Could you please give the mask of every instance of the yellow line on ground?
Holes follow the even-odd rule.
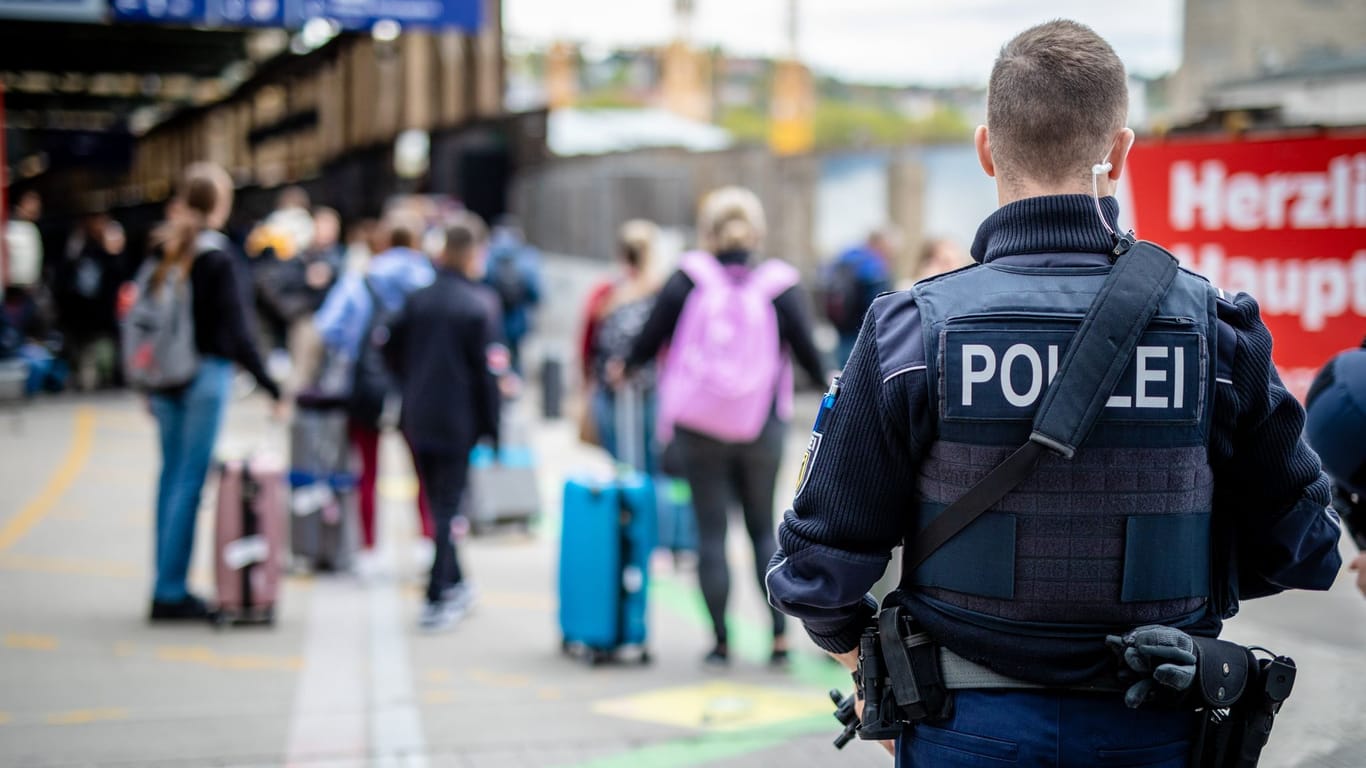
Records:
[[[530,685],[531,679],[527,675],[517,674],[504,674],[494,673],[481,668],[468,669],[468,676],[473,680],[486,686],[498,688],[522,688]]]
[[[1,554],[0,559],[0,571],[11,571],[52,574],[89,575],[111,578],[136,578],[143,574],[141,567],[133,563],[118,561],[105,561],[12,554]]]
[[[274,656],[239,654],[222,655],[205,646],[161,646],[156,651],[156,658],[161,661],[200,664],[218,669],[239,670],[297,670],[302,668],[303,664],[302,658],[297,656]]]
[[[7,633],[4,638],[4,646],[8,648],[28,650],[49,651],[55,650],[59,644],[58,637],[46,635],[15,633]]]
[[[454,702],[457,697],[456,692],[447,690],[434,690],[423,693],[422,698],[424,704],[433,705],[446,704]]]
[[[51,725],[75,725],[106,721],[122,720],[128,718],[128,710],[123,708],[99,708],[97,709],[84,709],[52,714],[45,721]]]
[[[76,410],[75,419],[74,437],[63,462],[52,475],[43,490],[0,529],[0,552],[6,551],[37,525],[61,498],[79,475],[88,460],[94,440],[94,432],[96,417],[94,409],[88,406],[82,406]]]
[[[434,683],[442,683],[449,682],[452,678],[452,671],[447,668],[434,668],[425,671],[422,676],[425,682]]]

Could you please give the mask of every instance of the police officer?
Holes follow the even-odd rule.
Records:
[[[1125,707],[1115,654],[1105,640],[1144,625],[1174,627],[1173,637],[1216,636],[1238,598],[1329,587],[1340,567],[1338,520],[1329,508],[1329,484],[1315,455],[1300,439],[1305,413],[1283,386],[1271,360],[1271,338],[1251,297],[1226,295],[1184,270],[1176,276],[1090,436],[1070,460],[1046,455],[1029,478],[917,568],[902,573],[896,601],[958,667],[977,671],[982,687],[953,690],[953,714],[905,729],[895,753],[909,765],[980,765],[993,758],[1023,765],[1182,765],[1196,721],[1190,710]],[[1110,267],[1119,210],[1113,194],[1130,147],[1125,69],[1109,44],[1084,25],[1060,19],[1029,29],[1003,46],[990,78],[987,123],[974,135],[979,162],[996,182],[1000,208],[982,223],[971,251],[976,263],[874,302],[834,397],[827,396],[766,582],[772,604],[802,621],[815,643],[854,670],[859,639],[877,609],[867,593],[903,539],[910,549],[920,529],[1030,437],[1031,417]]]
[[[1335,482],[1335,504],[1361,550],[1349,567],[1356,572],[1356,583],[1359,590],[1366,596],[1366,338],[1361,347],[1340,353],[1327,363],[1316,377],[1306,397],[1307,416],[1305,438],[1320,457],[1327,472]]]

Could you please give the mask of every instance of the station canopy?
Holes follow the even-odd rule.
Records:
[[[183,109],[220,102],[274,59],[314,51],[342,32],[368,30],[384,24],[395,30],[405,27],[477,29],[481,22],[479,0],[0,0],[0,75],[10,168],[42,156],[45,164],[73,151],[86,154],[82,161],[121,163],[132,139]],[[42,170],[31,167],[20,176]]]

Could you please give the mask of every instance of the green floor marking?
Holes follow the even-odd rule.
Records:
[[[682,768],[748,754],[782,744],[795,737],[821,730],[831,730],[834,718],[819,717],[799,719],[780,724],[738,732],[706,734],[653,745],[562,767],[567,768]]]
[[[628,750],[610,756],[567,765],[560,768],[682,768],[745,755],[780,745],[795,737],[821,732],[830,732],[832,738],[840,728],[833,717],[819,716],[741,731],[702,734]],[[671,574],[652,574],[649,595],[663,606],[701,629],[710,631],[710,621],[698,587],[684,584],[679,576]],[[726,620],[733,654],[748,663],[767,664],[771,647],[771,628],[766,623],[731,614]],[[823,689],[852,687],[849,675],[843,668],[822,658],[794,652],[791,657],[790,675],[800,683],[812,687],[812,696],[820,696]]]
[[[694,586],[685,586],[676,575],[664,574],[652,574],[650,597],[668,609],[709,632],[711,623],[699,589]],[[745,616],[728,614],[727,627],[731,649],[735,656],[749,663],[767,664],[772,644],[771,627],[766,623]],[[824,657],[817,657],[793,651],[790,655],[791,662],[790,671],[793,680],[820,689],[838,688],[847,689],[853,687],[849,673],[836,663]],[[789,619],[788,626],[789,633],[802,631],[799,622]]]

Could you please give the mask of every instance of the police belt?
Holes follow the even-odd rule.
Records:
[[[1124,690],[1117,682],[1113,685],[1067,686],[1047,686],[1010,677],[961,656],[940,645],[937,649],[942,687],[948,690],[979,690],[1032,689],[1069,690],[1099,692],[1116,692]],[[908,650],[928,642],[933,642],[926,633],[915,633],[902,640]]]
[[[941,646],[938,650],[942,685],[949,690],[990,689],[1040,689],[1046,686],[1009,677],[960,656]],[[908,646],[917,638],[913,636],[905,640]]]

